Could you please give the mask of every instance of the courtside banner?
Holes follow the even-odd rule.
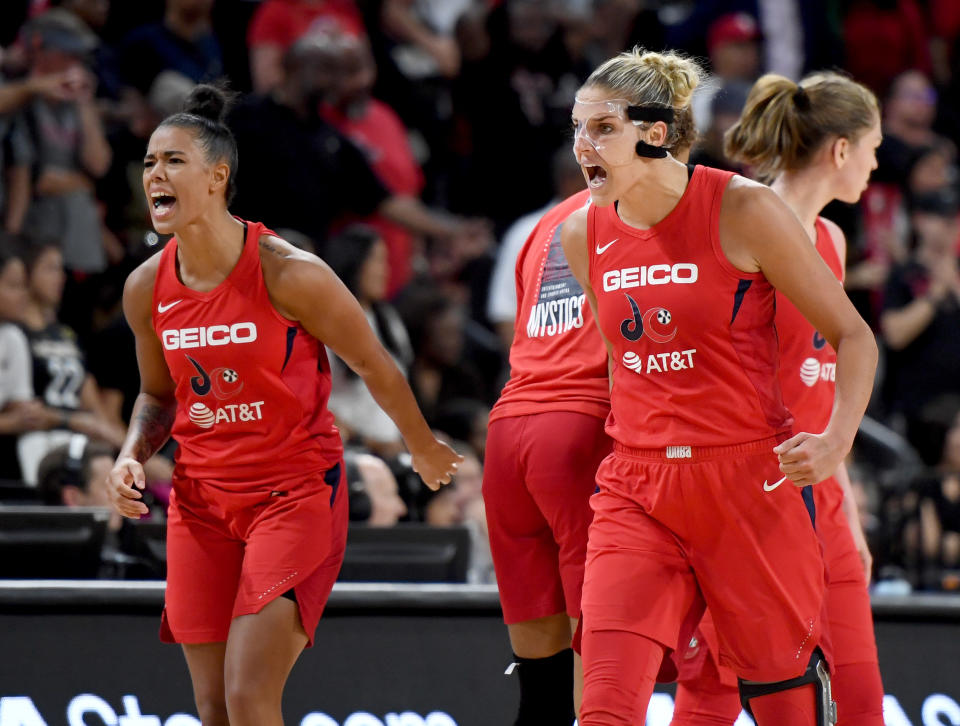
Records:
[[[512,722],[517,700],[517,678],[503,675],[511,656],[494,589],[468,586],[338,585],[317,633],[316,646],[306,652],[288,684],[284,706],[285,722],[297,726],[493,726]],[[187,670],[180,649],[157,641],[162,584],[18,582],[0,582],[0,726],[198,726]],[[960,726],[960,599],[927,597],[876,600],[877,635],[885,688],[885,720],[888,726]],[[659,690],[650,704],[647,725],[668,726],[674,704],[668,688]],[[743,715],[738,724],[752,723]]]

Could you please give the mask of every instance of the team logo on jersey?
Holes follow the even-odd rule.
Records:
[[[198,400],[189,406],[188,415],[191,422],[204,429],[208,429],[222,422],[230,423],[260,421],[263,417],[261,408],[265,402],[260,402],[220,404],[213,408]],[[197,371],[197,375],[190,378],[191,390],[198,396],[205,397],[212,393],[216,401],[223,401],[235,397],[243,390],[244,384],[240,374],[236,369],[225,367],[218,367],[213,370],[212,374],[208,373],[199,362],[187,354],[187,359]]]
[[[188,414],[191,421],[202,428],[208,429],[214,425],[216,419],[214,412],[201,402],[196,402],[190,406]]]
[[[817,331],[814,331],[812,342],[813,346],[815,350],[821,350],[827,343],[826,339]]]
[[[836,364],[831,362],[823,363],[816,359],[811,357],[804,360],[800,368],[800,376],[803,383],[809,387],[813,387],[819,381],[834,382],[836,373]]]
[[[236,370],[231,368],[217,367],[213,372],[211,377],[212,391],[215,397],[221,400],[225,400],[231,398],[239,393],[243,388],[244,384]]]
[[[208,394],[212,387],[211,378],[198,361],[187,354],[186,358],[194,367],[199,374],[190,378],[191,387],[195,394],[200,396],[204,396]]]
[[[219,406],[214,410],[201,402],[195,402],[188,408],[188,416],[191,422],[204,429],[210,429],[216,424],[223,422],[231,423],[259,421],[263,419],[262,407],[265,401],[256,401],[256,402],[233,404],[226,404]]]
[[[212,375],[207,373],[200,363],[191,356],[185,355],[187,359],[194,367],[199,375],[191,377],[190,381],[193,392],[199,396],[205,396],[212,392],[217,399],[224,400],[234,397],[242,390],[244,385],[238,372],[233,368],[219,367],[214,369]]]
[[[630,342],[636,342],[645,335],[652,341],[659,344],[664,344],[670,342],[676,337],[677,331],[676,325],[672,325],[672,314],[666,308],[658,307],[652,307],[642,314],[638,304],[630,295],[625,293],[631,309],[632,316],[621,321],[620,331],[623,337]]]
[[[627,351],[622,358],[622,362],[625,367],[641,375],[643,371],[643,361],[638,354],[632,351]]]
[[[655,373],[667,373],[671,371],[680,371],[694,368],[694,356],[697,352],[696,348],[677,351],[671,351],[647,355],[646,359],[632,351],[625,352],[620,360],[623,366],[639,375]]]

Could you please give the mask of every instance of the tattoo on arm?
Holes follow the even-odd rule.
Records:
[[[132,433],[136,434],[131,450],[131,455],[140,462],[145,462],[149,459],[163,446],[170,434],[174,421],[176,409],[175,405],[165,406],[150,402],[144,402],[131,425]]]
[[[278,257],[285,258],[287,255],[286,251],[273,244],[268,240],[261,237],[259,241],[259,244],[262,249]]]

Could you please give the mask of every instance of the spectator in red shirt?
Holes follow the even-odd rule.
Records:
[[[843,37],[846,55],[846,69],[861,82],[871,88],[879,95],[885,94],[890,84],[897,75],[908,70],[915,69],[930,75],[932,68],[924,19],[916,0],[855,0],[844,21]]]
[[[934,70],[934,76],[938,83],[946,85],[951,81],[951,61],[956,61],[955,57],[957,53],[955,45],[960,39],[960,4],[953,0],[930,0],[928,10],[932,36],[931,41],[931,53]]]
[[[248,29],[247,43],[250,51],[250,62],[253,87],[257,93],[265,93],[276,87],[283,78],[282,60],[284,54],[296,40],[310,33],[324,30],[341,32],[357,36],[366,35],[363,19],[354,0],[265,0],[255,13]]]
[[[317,38],[318,47],[323,45],[335,58],[335,65],[339,70],[339,78],[330,102],[323,106],[321,116],[364,152],[371,167],[392,194],[419,197],[424,187],[424,175],[408,141],[408,132],[402,120],[390,106],[371,96],[377,70],[366,38],[328,34]],[[410,280],[412,272],[411,260],[414,253],[415,236],[403,226],[377,213],[363,220],[378,230],[387,246],[390,272],[386,297],[391,298]]]

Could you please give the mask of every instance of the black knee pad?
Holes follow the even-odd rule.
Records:
[[[776,682],[761,682],[738,680],[741,702],[744,709],[753,717],[749,703],[751,699],[811,684],[815,687],[817,710],[817,726],[834,726],[837,722],[837,713],[836,704],[832,698],[830,674],[823,654],[818,647],[812,654],[806,670],[800,677]]]

